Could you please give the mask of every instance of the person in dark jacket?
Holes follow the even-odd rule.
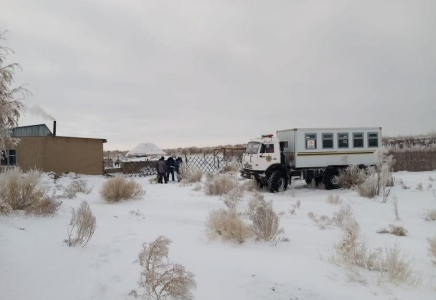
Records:
[[[167,175],[167,181],[169,181],[169,175],[171,174],[173,183],[175,181],[174,174],[175,166],[175,162],[173,158],[174,157],[170,157],[166,160],[167,168],[167,172],[166,177]]]
[[[179,182],[181,180],[180,175],[181,165],[182,167],[183,161],[181,157],[178,157],[175,161],[175,170],[177,174],[177,178]]]
[[[158,179],[158,183],[163,183],[163,179],[165,182],[166,183],[168,183],[168,180],[166,176],[167,170],[168,170],[167,165],[164,159],[164,157],[161,157],[158,162],[157,165]]]

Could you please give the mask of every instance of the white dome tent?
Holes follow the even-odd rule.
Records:
[[[126,157],[154,157],[161,156],[165,155],[165,152],[160,149],[159,147],[152,143],[140,143],[126,154]]]

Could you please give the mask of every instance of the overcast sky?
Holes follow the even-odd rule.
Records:
[[[27,83],[33,95],[24,101],[28,106],[39,105],[58,120],[58,135],[107,138],[105,149],[130,149],[140,142],[152,142],[163,148],[194,145],[207,146],[247,142],[250,138],[288,128],[309,127],[382,126],[385,135],[425,133],[436,129],[436,0],[314,1],[234,1],[97,0],[76,1],[46,0],[0,0],[0,30],[8,30],[6,42],[1,42],[16,52],[8,61],[21,63],[23,71],[16,76],[16,84]],[[50,121],[28,114],[20,120],[21,125],[44,123],[51,127]]]

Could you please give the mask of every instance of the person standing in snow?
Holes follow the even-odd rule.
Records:
[[[157,165],[158,179],[158,183],[163,184],[163,180],[166,182],[164,183],[168,183],[168,180],[166,176],[167,170],[167,165],[164,159],[164,157],[161,157],[158,162]]]
[[[182,158],[180,157],[178,157],[175,161],[175,170],[177,174],[177,178],[179,182],[181,178],[180,177],[180,169],[183,162]]]
[[[167,175],[167,181],[169,181],[169,176],[170,174],[172,175],[172,179],[173,183],[175,181],[174,174],[175,166],[175,162],[173,158],[174,157],[169,157],[166,162],[167,166],[167,172],[166,177]]]

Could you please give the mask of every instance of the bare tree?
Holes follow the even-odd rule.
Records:
[[[18,139],[11,137],[10,133],[11,129],[17,126],[19,118],[23,109],[23,105],[20,100],[22,100],[25,96],[29,94],[29,91],[22,86],[12,87],[16,70],[21,70],[20,64],[14,63],[9,64],[5,63],[7,56],[14,53],[11,49],[0,44],[0,151],[5,150],[7,146],[12,146],[18,144]],[[0,32],[0,42],[5,40],[4,36],[6,32]]]

